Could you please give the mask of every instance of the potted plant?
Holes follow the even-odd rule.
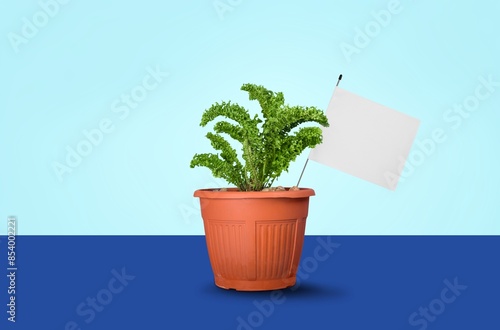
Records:
[[[313,122],[328,127],[328,119],[321,110],[315,107],[290,106],[285,104],[283,93],[276,93],[258,85],[244,84],[240,89],[249,93],[249,100],[257,100],[261,106],[262,118],[257,113],[252,117],[247,109],[229,101],[214,104],[203,113],[200,125],[205,126],[218,117],[225,117],[231,121],[218,121],[206,135],[218,153],[195,154],[190,164],[191,168],[202,166],[209,168],[215,177],[224,179],[235,187],[231,188],[195,190],[194,196],[199,197],[208,251],[216,285],[223,288],[249,291],[282,289],[294,285],[303,244],[306,219],[308,213],[309,197],[315,194],[313,189],[293,187],[272,187],[273,183],[306,148],[315,146],[323,141],[321,127],[301,125],[307,122]],[[240,156],[223,134],[240,143],[241,151]]]

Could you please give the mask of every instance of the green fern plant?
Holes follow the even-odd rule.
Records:
[[[307,122],[314,122],[326,127],[328,123],[327,118],[321,110],[315,107],[306,107],[285,105],[283,93],[271,91],[260,85],[244,84],[240,89],[249,93],[249,100],[257,100],[261,106],[263,119],[256,115],[252,118],[246,108],[230,102],[215,103],[203,113],[200,126],[204,127],[210,122],[219,117],[224,117],[235,122],[220,121],[215,124],[212,131],[206,134],[214,149],[221,152],[216,154],[211,153],[195,154],[190,164],[191,168],[202,166],[210,169],[214,177],[221,178],[236,186],[242,191],[258,191],[270,187],[283,171],[288,171],[290,163],[308,147],[312,148],[322,142],[322,130],[318,127],[301,127],[296,130],[292,131],[296,127]],[[242,147],[241,161],[236,151],[222,134],[224,134],[241,143]]]

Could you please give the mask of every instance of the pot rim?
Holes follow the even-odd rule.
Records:
[[[236,188],[227,188],[227,191],[219,191],[218,188],[213,188],[199,189],[194,192],[194,197],[204,198],[211,199],[255,199],[278,198],[306,198],[315,195],[315,191],[310,188],[299,188],[299,190],[289,191],[290,187],[285,187],[286,191],[240,191]]]

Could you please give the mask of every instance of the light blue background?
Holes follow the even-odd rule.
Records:
[[[447,137],[393,192],[311,161],[300,185],[315,188],[317,196],[312,198],[306,234],[500,234],[499,187],[500,90],[498,86],[456,129],[442,117],[446,111],[475,93],[482,77],[500,81],[499,2],[489,1],[400,1],[400,11],[379,31],[373,30],[371,41],[348,59],[341,50],[342,43],[354,44],[357,29],[376,28],[372,14],[388,8],[390,1],[372,1],[361,4],[351,1],[217,1],[232,8],[219,16],[212,1],[71,1],[51,8],[54,14],[44,23],[41,1],[4,2],[0,10],[1,49],[0,148],[1,156],[0,215],[6,219],[0,233],[5,234],[7,215],[18,216],[18,233],[27,235],[66,234],[204,234],[196,198],[191,197],[194,189],[225,184],[212,178],[207,168],[189,169],[192,154],[210,149],[203,129],[198,126],[202,111],[216,101],[233,100],[254,110],[258,109],[239,88],[245,82],[257,83],[284,93],[289,104],[327,106],[339,73],[345,74],[341,87],[422,120],[417,140],[429,139],[436,128],[446,132]],[[53,169],[53,162],[65,163],[66,147],[74,148],[86,138],[81,131],[94,129],[107,117],[115,127],[71,172],[64,174],[62,183]],[[112,110],[113,102],[142,83],[149,67],[170,73],[124,120]],[[45,25],[15,51],[9,38],[15,33],[22,37],[23,17],[33,22],[33,16]],[[306,158],[306,151],[277,183],[289,186],[295,184]]]

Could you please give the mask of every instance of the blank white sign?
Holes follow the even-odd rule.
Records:
[[[337,87],[334,92],[326,113],[330,124],[329,128],[323,128],[323,142],[310,151],[309,159],[310,159],[392,190],[395,190],[420,124],[419,120],[359,96]]]

